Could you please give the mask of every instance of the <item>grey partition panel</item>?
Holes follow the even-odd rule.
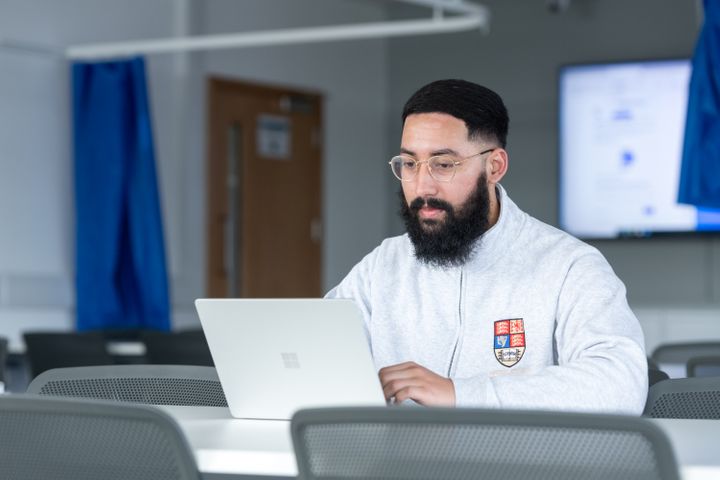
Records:
[[[600,480],[679,479],[678,468],[669,442],[663,433],[646,419],[616,416],[454,409],[359,408],[355,409],[320,409],[299,411],[292,419],[292,433],[300,478],[311,479],[467,479]]]

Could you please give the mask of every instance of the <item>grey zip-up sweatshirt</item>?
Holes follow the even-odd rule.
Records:
[[[478,239],[470,259],[463,267],[439,268],[423,264],[414,257],[414,248],[407,235],[387,239],[364,258],[326,298],[353,298],[362,311],[376,369],[410,360],[454,381],[457,406],[489,407],[641,414],[646,400],[648,383],[643,331],[627,303],[625,287],[599,251],[575,238],[524,213],[509,198],[502,187],[497,186],[501,208],[498,222]]]

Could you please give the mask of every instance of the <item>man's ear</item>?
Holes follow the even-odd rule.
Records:
[[[490,153],[487,160],[487,176],[489,184],[494,184],[499,183],[506,173],[508,168],[509,157],[505,149],[501,148],[497,148]]]

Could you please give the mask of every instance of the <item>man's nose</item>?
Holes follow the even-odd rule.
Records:
[[[431,195],[437,194],[437,181],[432,177],[428,163],[422,163],[418,165],[418,170],[415,181],[416,181],[416,194],[421,197],[425,197]]]

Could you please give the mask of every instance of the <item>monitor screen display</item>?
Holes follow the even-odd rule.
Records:
[[[561,69],[559,87],[560,115],[560,227],[574,235],[588,239],[628,237],[644,237],[662,234],[720,231],[720,210],[700,209],[677,201],[691,64],[689,60],[665,60],[565,66]]]

